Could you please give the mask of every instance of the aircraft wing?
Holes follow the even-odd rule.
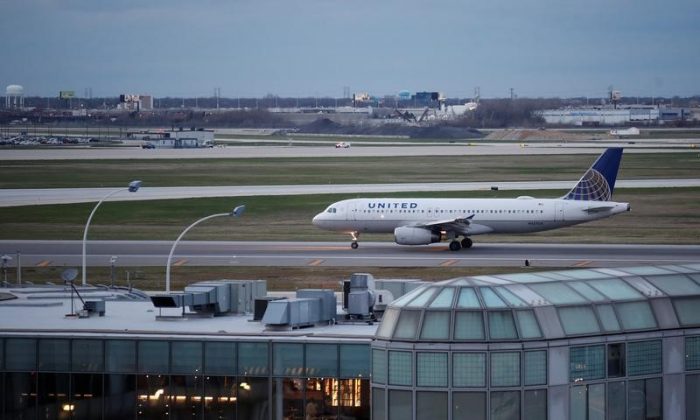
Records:
[[[432,228],[438,228],[445,231],[452,231],[464,235],[468,234],[469,228],[472,223],[471,219],[475,216],[473,215],[465,218],[461,218],[449,219],[419,223],[415,226],[421,227]]]

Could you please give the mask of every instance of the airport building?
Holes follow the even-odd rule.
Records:
[[[579,126],[588,125],[621,125],[629,123],[646,124],[651,124],[659,121],[660,113],[659,108],[655,107],[640,107],[638,108],[615,109],[611,108],[572,108],[540,111],[536,113],[544,119],[546,124],[573,125]]]
[[[671,107],[643,106],[638,105],[613,108],[609,107],[556,109],[537,111],[536,115],[540,116],[548,124],[584,126],[639,124],[645,125],[654,124],[661,124],[678,121],[689,121],[695,118],[693,110],[689,108]]]
[[[188,129],[184,129],[181,127],[175,130],[144,130],[129,132],[127,134],[127,139],[136,139],[146,141],[158,148],[186,148],[209,147],[214,146],[214,130],[192,127]]]
[[[432,283],[365,281],[364,289],[351,281],[337,310],[328,311],[336,295],[322,290],[299,291],[294,297],[264,296],[259,282],[231,281],[205,282],[190,286],[182,293],[148,296],[135,290],[94,287],[78,288],[84,301],[94,302],[78,313],[86,318],[64,316],[71,311],[70,291],[63,286],[4,287],[0,304],[1,418],[115,418],[362,419],[481,419],[485,420],[574,419],[700,419],[700,264],[602,269],[588,269],[466,277]],[[364,312],[383,309],[382,322],[371,322]]]

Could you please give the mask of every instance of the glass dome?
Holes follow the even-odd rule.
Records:
[[[388,305],[375,337],[380,340],[421,342],[514,341],[556,338],[645,330],[674,325],[700,325],[700,311],[693,310],[693,305],[700,305],[700,264],[688,265],[558,271],[458,278],[424,285],[406,294]]]

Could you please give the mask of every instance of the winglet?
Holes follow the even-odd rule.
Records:
[[[595,162],[586,172],[572,189],[562,198],[568,200],[601,201],[609,201],[612,197],[613,192],[623,150],[622,148],[609,148],[598,157]]]

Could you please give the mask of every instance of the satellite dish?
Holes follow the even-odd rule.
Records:
[[[64,282],[71,282],[76,278],[78,274],[78,270],[75,268],[68,268],[61,273],[61,277]]]

